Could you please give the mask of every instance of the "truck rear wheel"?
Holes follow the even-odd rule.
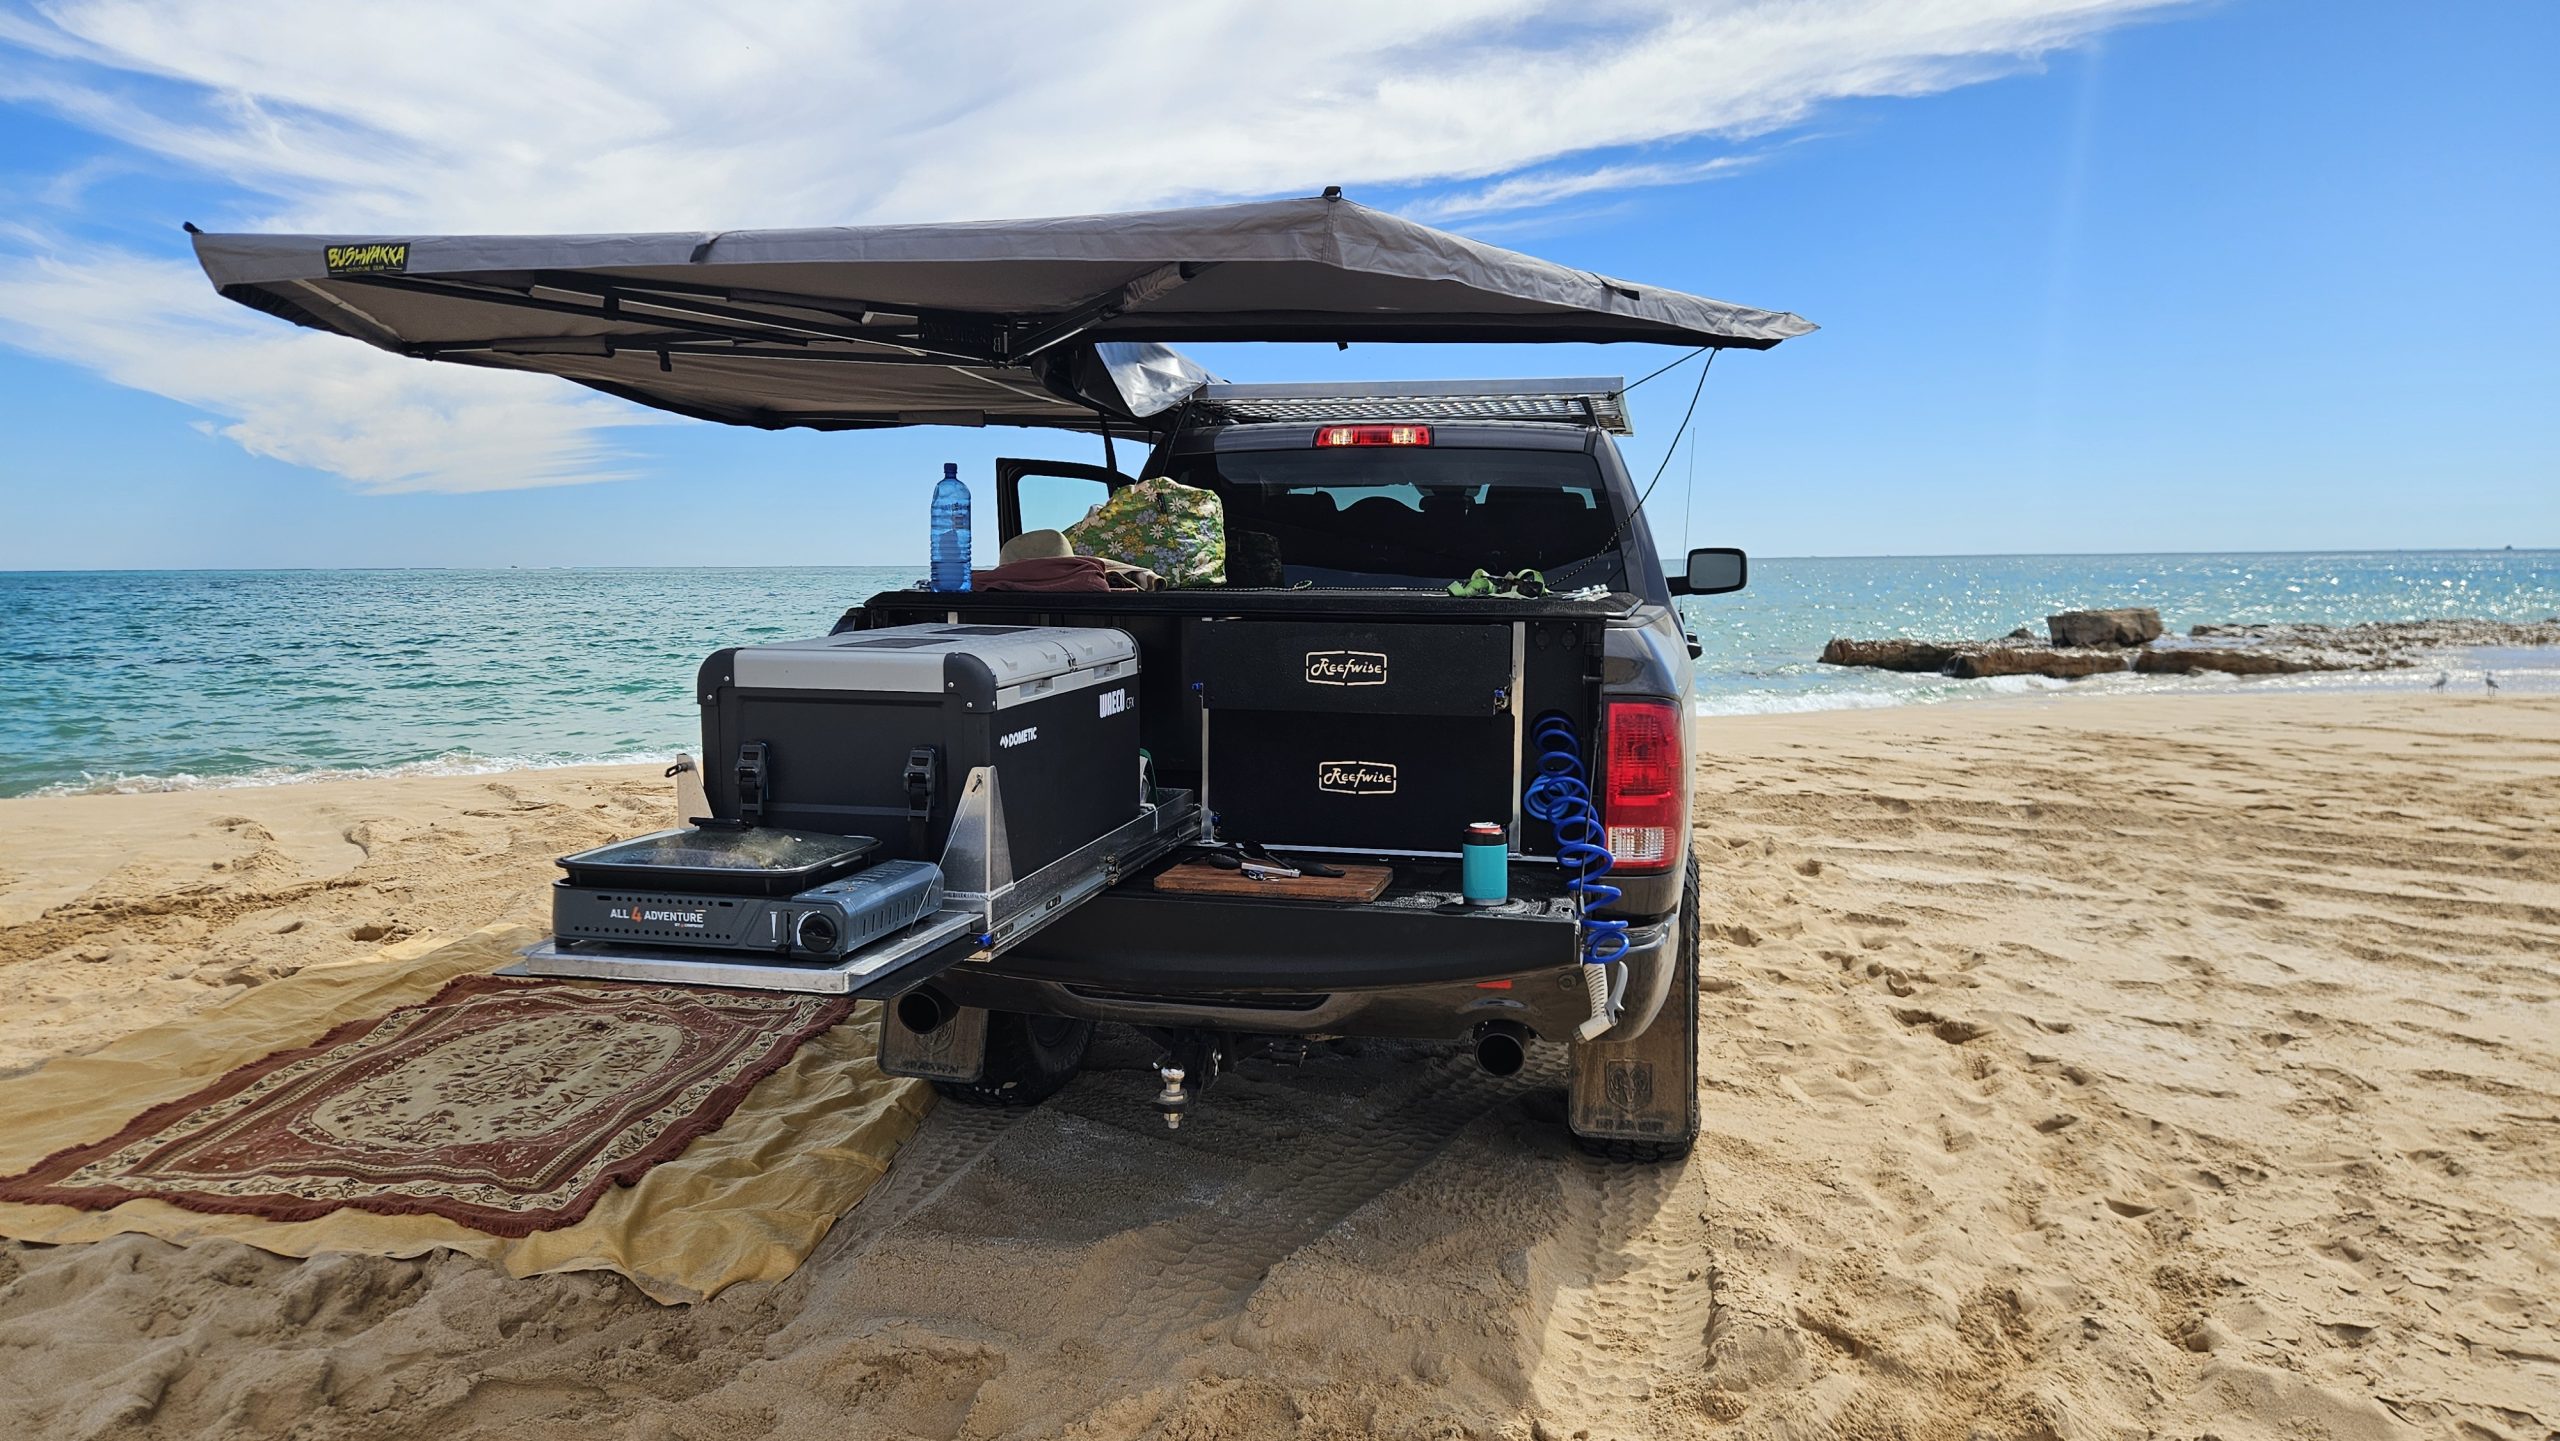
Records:
[[[1643,1039],[1648,1042],[1675,1041],[1683,1060],[1673,1069],[1686,1093],[1687,1124],[1679,1134],[1640,1138],[1574,1134],[1575,1143],[1586,1153],[1605,1160],[1628,1163],[1659,1163],[1680,1160],[1691,1151],[1698,1126],[1696,1095],[1700,930],[1700,873],[1693,855],[1686,869],[1675,937],[1677,968],[1662,1010]]]
[[[940,1095],[962,1104],[999,1108],[1024,1107],[1038,1104],[1064,1087],[1079,1071],[1095,1026],[1091,1020],[996,1011],[988,1015],[983,1069],[977,1081],[932,1081]]]

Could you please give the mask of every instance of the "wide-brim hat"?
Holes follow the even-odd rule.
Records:
[[[1000,553],[1000,564],[1010,564],[1018,561],[1064,557],[1073,554],[1072,548],[1063,534],[1054,528],[1027,531],[1003,543]]]

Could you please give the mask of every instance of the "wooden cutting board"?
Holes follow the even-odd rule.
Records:
[[[1338,877],[1303,876],[1292,878],[1257,879],[1201,861],[1187,861],[1158,873],[1152,885],[1159,891],[1175,893],[1297,899],[1343,903],[1364,903],[1376,900],[1393,878],[1391,867],[1371,865],[1345,865],[1334,867],[1345,873]]]

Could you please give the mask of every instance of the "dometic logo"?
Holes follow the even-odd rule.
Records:
[[[378,242],[374,243],[326,246],[324,255],[326,271],[330,275],[404,272],[411,245],[407,242]]]
[[[1397,767],[1390,763],[1367,761],[1321,761],[1318,768],[1318,788],[1322,792],[1351,795],[1393,795],[1397,789]]]
[[[1005,734],[999,738],[999,748],[1013,748],[1036,740],[1038,727],[1032,726]]]
[[[1387,679],[1387,656],[1382,653],[1342,650],[1305,653],[1305,680],[1311,684],[1346,686],[1384,685]]]
[[[610,917],[640,924],[663,924],[699,928],[706,925],[706,912],[647,908],[635,905],[607,912]]]

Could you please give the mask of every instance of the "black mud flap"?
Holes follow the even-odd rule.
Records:
[[[881,1069],[889,1074],[945,1081],[975,1081],[984,1070],[989,1012],[980,1007],[954,1007],[929,1030],[919,1031],[910,1024],[906,1009],[893,1002],[884,1007],[877,1060]]]
[[[1690,862],[1679,920],[1666,939],[1676,950],[1670,991],[1650,1025],[1637,1037],[1571,1043],[1568,1127],[1587,1148],[1630,1159],[1667,1160],[1686,1152],[1698,1132],[1698,879],[1695,861]]]
[[[1645,1034],[1631,1041],[1576,1043],[1570,1047],[1572,1068],[1568,1125],[1577,1136],[1594,1139],[1655,1142],[1667,1146],[1685,1146],[1694,1138],[1695,1070],[1693,1055],[1694,1024],[1683,1024],[1666,1012]]]

